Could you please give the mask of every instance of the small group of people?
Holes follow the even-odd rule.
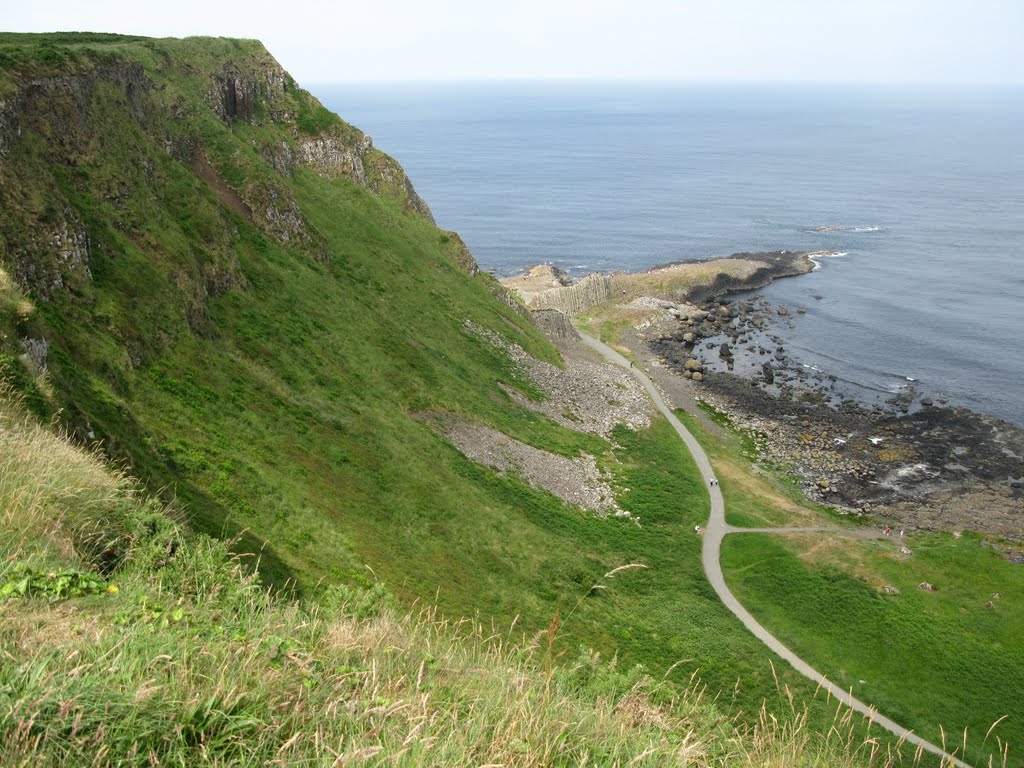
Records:
[[[891,536],[892,530],[891,526],[886,526],[883,533],[887,536]],[[904,538],[905,533],[905,529],[900,529],[899,536],[901,539]]]

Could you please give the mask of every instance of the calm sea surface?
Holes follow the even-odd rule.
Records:
[[[903,89],[506,83],[417,85],[320,85],[311,89],[330,108],[374,137],[375,144],[401,161],[442,227],[459,230],[482,266],[503,275],[545,260],[579,274],[595,270],[638,270],[665,262],[721,256],[740,251],[828,249],[844,255],[821,260],[821,268],[810,275],[778,282],[766,290],[769,300],[809,307],[784,333],[793,356],[868,392],[895,391],[912,378],[920,391],[1024,425],[1024,88]]]

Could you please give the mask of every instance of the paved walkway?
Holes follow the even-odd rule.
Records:
[[[943,766],[971,767],[967,764],[880,714],[876,710],[833,683],[794,653],[759,623],[736,598],[726,584],[720,561],[721,542],[728,533],[755,532],[819,531],[824,529],[817,527],[785,529],[741,529],[726,524],[724,500],[716,480],[713,485],[714,474],[709,460],[703,448],[669,408],[649,377],[623,356],[607,345],[581,332],[582,342],[611,362],[628,369],[644,387],[660,412],[665,416],[688,448],[708,488],[711,501],[710,517],[703,534],[702,562],[706,575],[721,600],[759,640],[798,671],[843,704],[868,717],[875,723],[908,742],[941,757]]]

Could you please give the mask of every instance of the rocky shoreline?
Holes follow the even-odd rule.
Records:
[[[835,377],[808,368],[787,354],[779,321],[807,310],[802,307],[772,306],[757,295],[735,299],[712,298],[695,308],[663,305],[663,314],[625,332],[621,341],[643,359],[688,380],[694,398],[727,414],[736,426],[751,433],[762,460],[795,475],[808,498],[892,527],[948,530],[972,530],[1004,538],[1010,542],[1024,542],[1024,429],[988,416],[921,397],[910,384],[886,400],[873,403],[860,402],[837,392]]]
[[[798,306],[771,305],[762,296],[750,293],[778,277],[802,273],[800,265],[815,254],[748,254],[692,265],[666,265],[619,280],[596,310],[619,325],[619,344],[629,348],[638,362],[651,370],[680,407],[702,402],[727,415],[735,426],[751,434],[761,460],[796,478],[807,498],[893,528],[958,531],[973,530],[1001,539],[1008,554],[1018,558],[1024,539],[1024,428],[919,395],[910,382],[891,396],[870,402],[852,397],[829,373],[809,368],[786,352],[785,326],[808,309]],[[574,283],[547,268],[530,272],[563,289]]]

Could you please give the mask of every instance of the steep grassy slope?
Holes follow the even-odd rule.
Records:
[[[846,721],[822,738],[813,737],[798,710],[778,720],[763,713],[752,729],[736,728],[697,686],[676,690],[639,672],[584,654],[569,665],[550,664],[556,629],[524,644],[474,622],[446,623],[432,608],[404,615],[391,604],[383,590],[332,588],[315,604],[271,596],[228,555],[224,543],[189,534],[128,479],[41,427],[0,391],[0,713],[0,763],[5,766],[294,765],[554,765],[835,766],[894,766],[894,756],[877,755],[877,744],[850,737]]]
[[[461,411],[529,440],[573,451],[581,441],[554,431],[508,399],[499,380],[528,389],[502,355],[467,329],[467,320],[509,335],[538,357],[554,359],[554,353],[519,314],[493,297],[489,276],[469,275],[456,238],[435,228],[398,165],[299,89],[257,43],[215,40],[98,42],[55,46],[31,40],[0,49],[5,67],[0,259],[36,309],[8,311],[8,359],[33,345],[65,423],[81,438],[93,435],[154,488],[166,488],[193,509],[198,527],[211,532],[252,530],[248,549],[261,552],[265,575],[280,583],[289,577],[304,585],[361,568],[352,546],[385,577],[402,552],[373,556],[384,528],[448,549],[443,535],[423,537],[422,527],[471,495],[470,484],[452,472],[453,454],[411,415],[433,409]],[[441,583],[441,572],[425,572],[424,583]]]

